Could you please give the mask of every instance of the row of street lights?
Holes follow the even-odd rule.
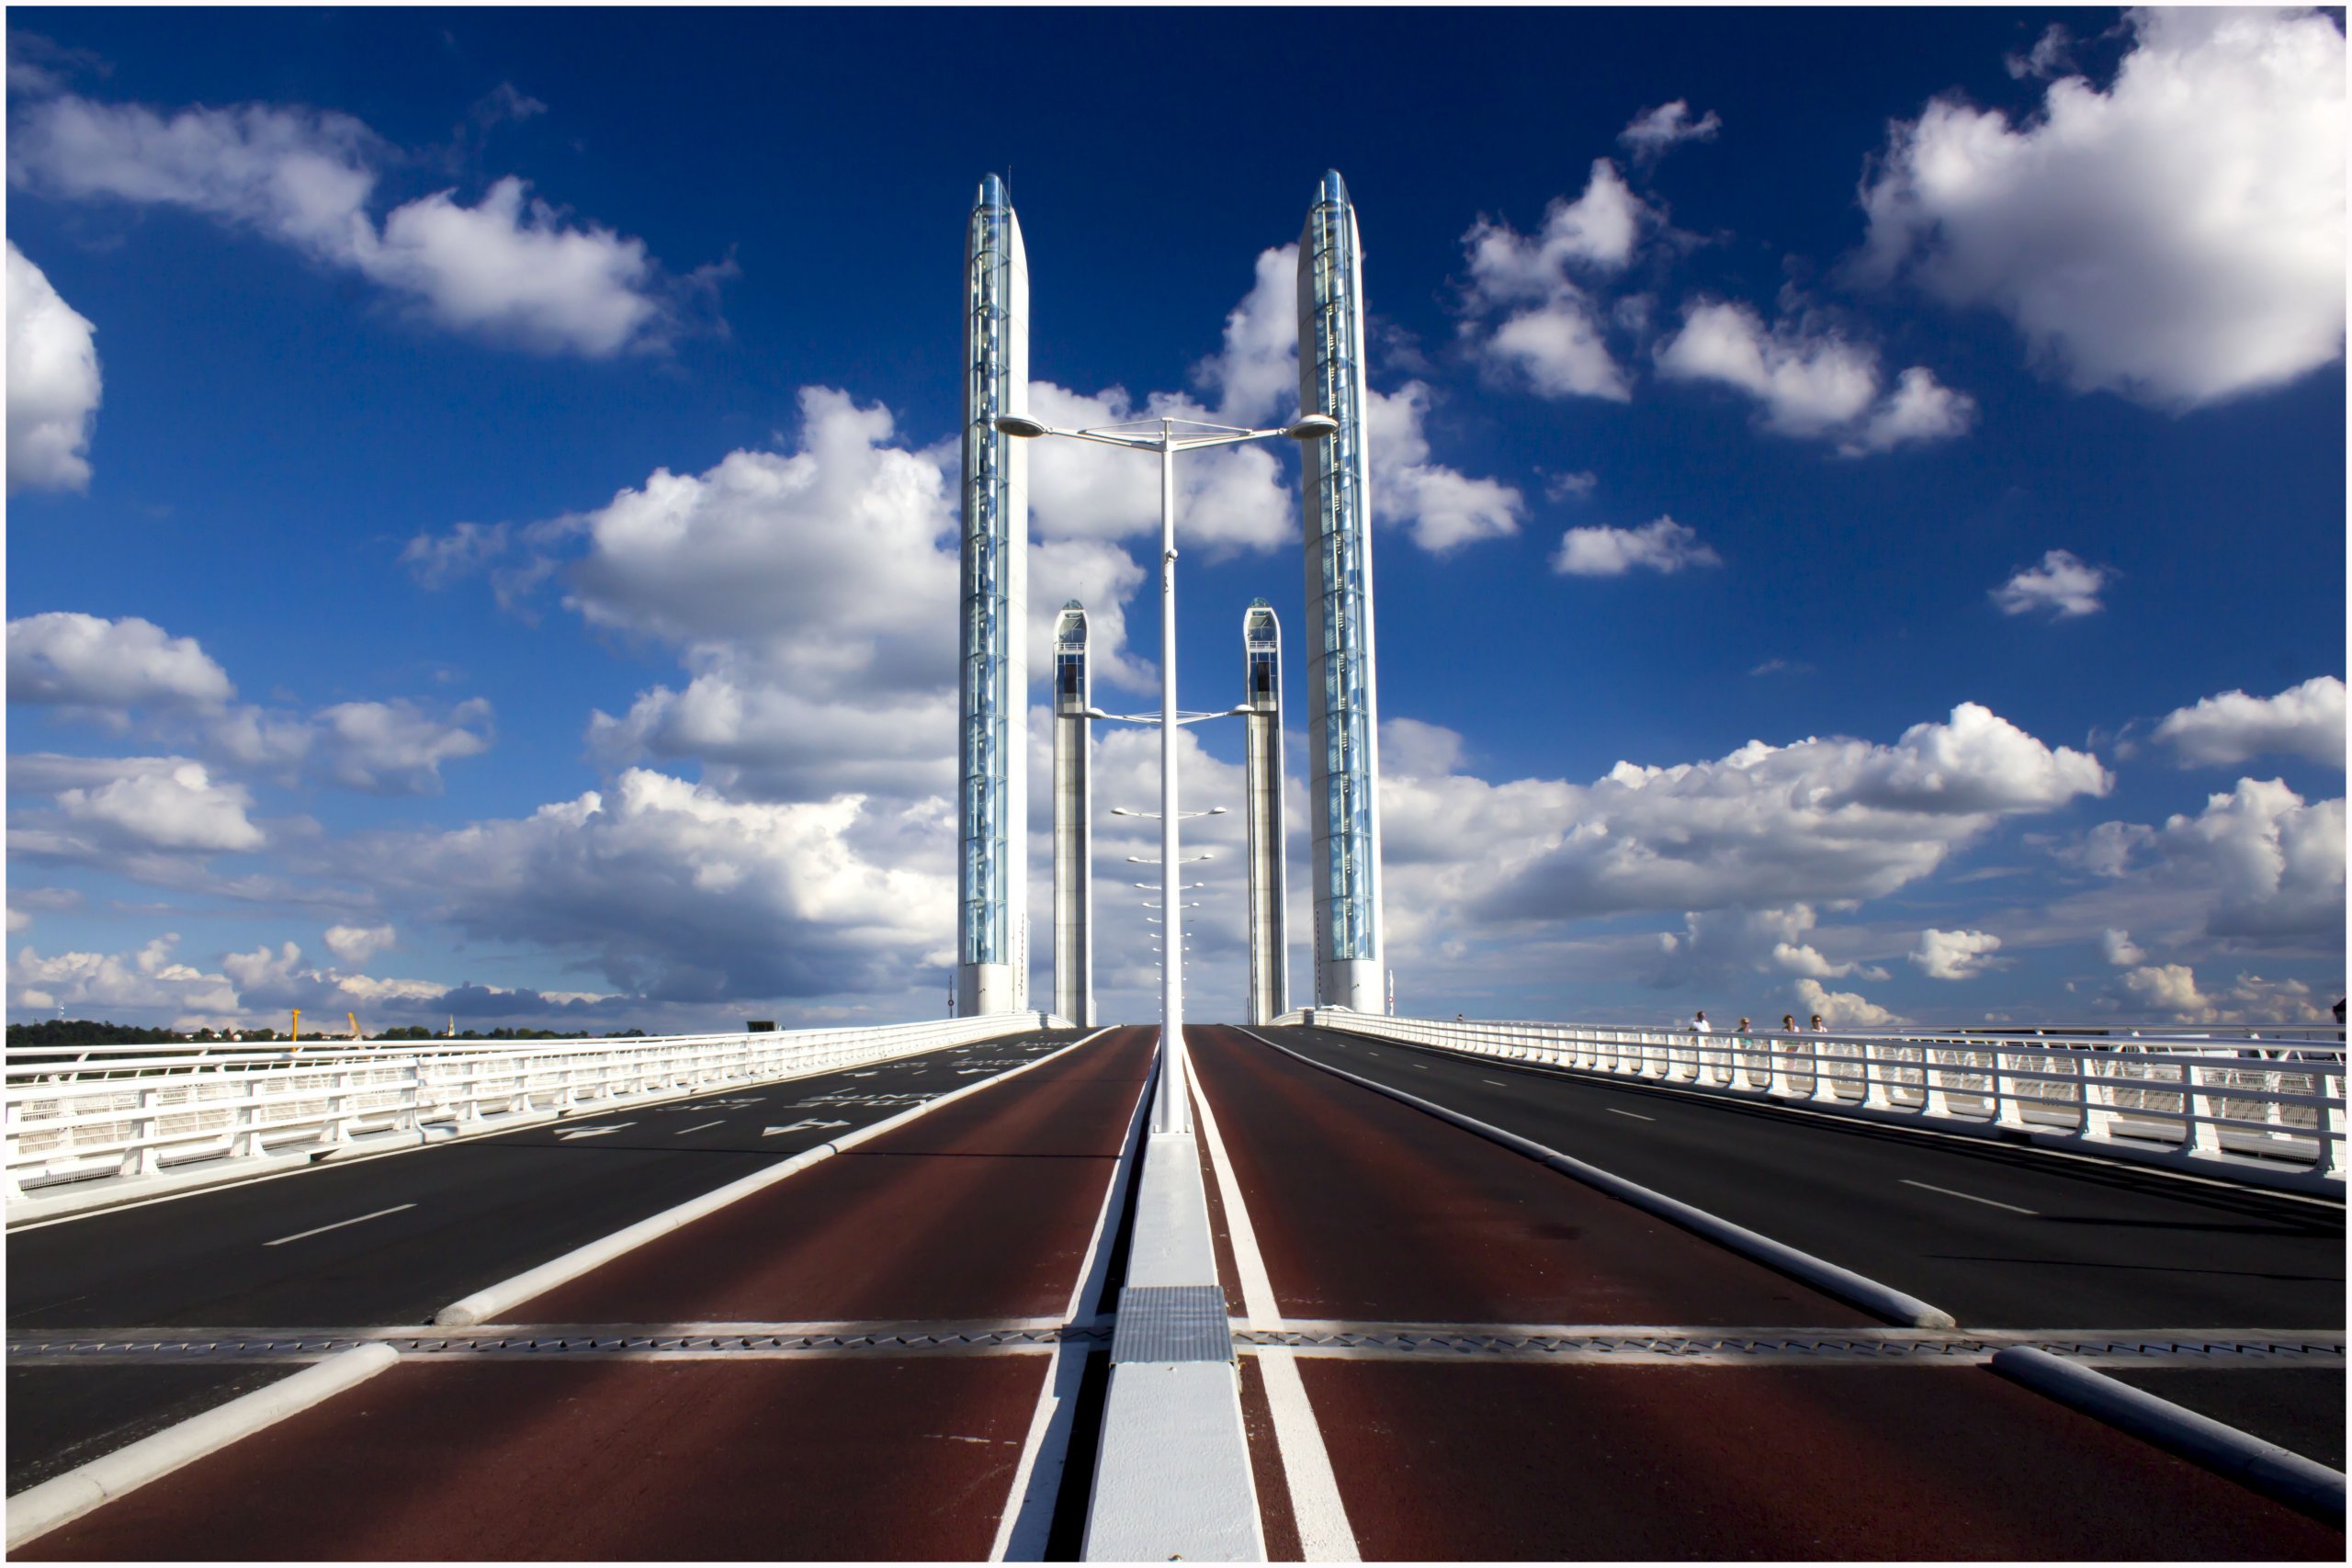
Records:
[[[1281,436],[1301,441],[1325,439],[1338,430],[1337,421],[1323,413],[1304,414],[1285,428],[1247,429],[1165,417],[1090,429],[1061,429],[1022,415],[1000,414],[993,423],[1001,434],[1021,439],[1057,436],[1158,454],[1161,461],[1161,706],[1157,719],[1136,716],[1132,722],[1157,722],[1160,728],[1161,891],[1166,939],[1163,952],[1161,1074],[1151,1122],[1154,1134],[1191,1132],[1187,1056],[1182,1032],[1183,1012],[1182,956],[1179,822],[1186,816],[1219,815],[1224,808],[1187,814],[1181,810],[1174,729],[1181,725],[1240,710],[1183,715],[1177,708],[1174,457],[1178,452]],[[1091,717],[1120,717],[1094,710]],[[1136,863],[1152,863],[1145,857],[1128,857]],[[1122,811],[1121,815],[1149,816],[1155,814]]]

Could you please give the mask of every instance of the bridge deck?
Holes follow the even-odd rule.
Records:
[[[1297,1363],[1350,1526],[1365,1558],[1926,1557],[2341,1557],[2343,1535],[2010,1384],[1975,1365],[1550,1365],[1473,1353],[1333,1358],[1297,1351]],[[1283,1316],[1387,1323],[1845,1325],[1861,1322],[1854,1311],[1453,1126],[1276,1053],[1234,1030],[1191,1030],[1195,1062]],[[1270,1540],[1298,1542],[1283,1492],[1271,1488]],[[1282,1424],[1260,1404],[1253,1436],[1279,1450]],[[1261,1455],[1260,1475],[1282,1474],[1279,1459]]]
[[[1046,1365],[1044,1345],[1013,1341],[992,1352],[838,1353],[421,1357],[49,1534],[15,1554],[40,1558],[244,1557],[984,1558],[1022,1456]],[[925,1317],[1061,1319],[1069,1307],[1148,1064],[1154,1031],[1120,1031],[761,1191],[524,1305],[517,1321],[632,1325],[639,1336],[690,1323]]]

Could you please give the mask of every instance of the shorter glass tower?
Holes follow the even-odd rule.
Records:
[[[1250,1023],[1264,1025],[1289,1010],[1285,913],[1286,892],[1280,626],[1275,613],[1262,597],[1246,610],[1242,632],[1245,664],[1245,808],[1247,833],[1249,988],[1247,1013]]]
[[[1088,619],[1081,604],[1071,599],[1057,616],[1053,655],[1054,1013],[1081,1027],[1093,1028],[1095,1016],[1091,960],[1091,680],[1088,663]]]

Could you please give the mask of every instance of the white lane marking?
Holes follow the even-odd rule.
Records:
[[[1057,1342],[1050,1353],[1039,1395],[989,1555],[989,1562],[1043,1562],[1054,1511],[1066,1472],[1078,1394],[1088,1358],[1080,1346]],[[1064,1322],[1077,1321],[1102,1294],[1109,1267],[1110,1241],[1119,1229],[1134,1159],[1138,1152],[1148,1097],[1139,1089],[1120,1156],[1114,1163],[1083,1263],[1063,1317]]]
[[[579,1138],[597,1136],[619,1131],[634,1125],[632,1122],[571,1129],[559,1134],[559,1141],[572,1141]]]
[[[2036,1211],[1996,1201],[1905,1179],[1903,1184],[2029,1216],[2039,1217]]]
[[[724,1119],[719,1119],[692,1127],[678,1130],[674,1135],[684,1135],[687,1134],[724,1124]]]
[[[1305,1562],[1359,1562],[1361,1556],[1323,1438],[1291,1348],[1261,1346],[1256,1355]],[[1197,1120],[1219,1192],[1248,1323],[1251,1328],[1281,1329],[1283,1319],[1205,1089],[1195,1071],[1193,1085]]]
[[[1510,1087],[1498,1080],[1482,1079],[1482,1082],[1497,1087]]]
[[[414,1201],[392,1207],[283,1237],[262,1244],[266,1247],[274,1247],[306,1238],[416,1207]]]
[[[805,1119],[786,1126],[765,1126],[761,1134],[762,1137],[815,1128],[835,1128],[852,1125],[849,1122]]]
[[[1610,1107],[1606,1109],[1612,1113],[1647,1122],[1655,1122],[1655,1118],[1638,1113]]]

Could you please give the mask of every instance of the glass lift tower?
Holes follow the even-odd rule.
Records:
[[[998,416],[1023,412],[1028,371],[1028,272],[1020,228],[1001,182],[993,174],[983,178],[967,225],[964,364],[959,732],[959,919],[956,1012],[963,1016],[1025,1010],[1029,1007],[1026,891],[1026,451],[995,427]]]
[[[1247,1014],[1250,1023],[1264,1025],[1289,1009],[1287,960],[1280,627],[1275,613],[1262,597],[1244,611],[1245,694],[1241,707],[1245,731],[1245,810],[1247,837],[1249,987]]]
[[[1382,915],[1376,708],[1360,239],[1355,213],[1338,172],[1324,175],[1300,238],[1297,264],[1301,412],[1328,414],[1338,425],[1330,439],[1302,445],[1308,702],[1316,1003],[1374,1014],[1383,1011],[1385,944]]]
[[[1091,959],[1091,705],[1087,615],[1080,601],[1070,600],[1059,614],[1056,629],[1053,671],[1053,723],[1054,1013],[1085,1029],[1096,1025]]]

